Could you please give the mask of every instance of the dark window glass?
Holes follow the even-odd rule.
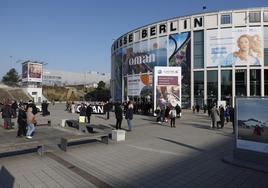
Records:
[[[249,15],[249,22],[251,23],[260,22],[261,20],[261,13],[259,12],[250,12]]]
[[[263,20],[264,22],[268,22],[268,12],[264,12],[263,15]]]
[[[231,104],[232,94],[232,70],[225,70],[221,71],[221,98],[222,100],[226,100],[227,102],[227,104]]]
[[[204,68],[204,32],[202,31],[195,31],[194,34],[194,68]]]
[[[202,107],[204,103],[203,100],[204,102],[204,72],[202,71],[197,71],[195,72],[194,73],[194,98],[195,104],[199,104]]]
[[[261,70],[250,70],[250,95],[253,96],[260,96],[261,94]]]
[[[236,70],[235,75],[235,86],[236,96],[247,96],[247,77],[246,70],[240,69],[241,70]]]
[[[221,24],[231,24],[231,15],[229,14],[225,14],[221,15]]]
[[[268,93],[268,69],[267,69],[265,70],[264,71],[264,95],[266,95],[267,97]]]
[[[267,66],[268,66],[268,27],[264,27],[264,65]]]
[[[212,71],[208,71],[207,74],[207,96],[208,100],[211,100],[214,104],[214,101],[217,101],[218,97],[218,75],[216,69],[214,72],[214,70]]]

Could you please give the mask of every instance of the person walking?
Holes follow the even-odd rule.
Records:
[[[232,123],[233,131],[233,135],[235,132],[235,124],[234,126],[235,122],[235,112],[234,108],[230,106],[229,108],[230,120]]]
[[[17,116],[17,114],[18,104],[16,100],[14,101],[13,101],[11,105],[12,113],[13,118],[16,118]]]
[[[4,128],[6,129],[10,129],[14,128],[12,126],[11,117],[12,119],[12,113],[13,115],[11,106],[8,99],[7,101],[6,99],[4,106],[2,108],[2,117],[4,121]]]
[[[27,129],[26,131],[27,123],[27,117],[25,109],[25,106],[21,104],[18,107],[19,111],[18,112],[18,117],[17,121],[18,125],[17,137],[19,137],[26,136]]]
[[[121,129],[121,127],[123,116],[123,111],[121,106],[120,103],[116,103],[115,106],[115,111],[116,123],[116,127],[117,131],[119,129]]]
[[[35,129],[34,123],[35,125],[36,121],[35,116],[33,113],[33,109],[32,107],[28,107],[27,112],[27,129],[26,138],[28,139],[32,139],[32,136],[31,136]]]
[[[221,104],[219,108],[220,120],[220,128],[223,128],[224,126],[225,121],[225,117],[224,113],[225,111],[223,106]]]
[[[127,107],[127,109],[125,119],[127,120],[129,131],[132,131],[133,129],[132,121],[133,117],[133,105],[131,101],[129,101]]]
[[[86,120],[86,108],[84,103],[82,103],[79,109],[80,113],[79,111],[79,123],[85,123],[86,122],[85,118]]]
[[[160,115],[161,110],[159,106],[158,105],[155,111],[156,117],[156,122],[161,123],[161,113]]]
[[[169,117],[170,107],[167,105],[165,111],[165,121],[167,124]]]
[[[170,118],[170,122],[171,128],[174,127],[175,129],[176,125],[175,127],[175,121],[177,114],[175,109],[173,108],[175,107],[171,107],[171,109],[169,113]]]
[[[89,104],[86,109],[87,122],[90,124],[91,119],[91,115],[93,110],[91,106],[91,104]]]
[[[217,110],[216,106],[215,104],[211,110],[211,114],[212,128],[216,128],[215,127],[216,124],[217,128],[219,128],[218,125],[219,120],[220,121],[218,109]]]
[[[177,117],[180,118],[181,116],[181,107],[177,104],[175,108]]]

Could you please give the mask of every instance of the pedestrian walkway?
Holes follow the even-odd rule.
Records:
[[[57,143],[56,134],[60,135],[65,134],[58,129],[54,136],[52,132],[47,138],[54,138],[49,142],[52,147],[51,153],[41,157],[36,154],[29,154],[5,158],[0,158],[0,164],[2,168],[0,176],[0,187],[4,187],[3,176],[10,176],[10,183],[17,187],[80,187],[123,187],[207,187],[262,187],[264,188],[268,186],[268,174],[234,166],[222,162],[223,157],[232,153],[234,137],[231,124],[225,125],[224,129],[210,129],[210,121],[206,114],[193,114],[189,111],[183,111],[182,118],[176,120],[176,128],[170,128],[169,124],[159,124],[155,121],[155,117],[135,115],[133,120],[134,130],[126,133],[126,141],[122,142],[112,142],[108,145],[96,142],[70,147],[67,153],[60,151],[56,146]],[[97,115],[93,115],[91,122],[111,126],[115,125],[115,120],[112,112],[109,120],[105,120],[105,116]],[[43,127],[44,131],[43,138],[46,138],[45,133],[49,133],[49,128]],[[127,123],[124,119],[122,127],[127,129]],[[60,118],[68,115],[61,112]],[[50,108],[52,115],[54,111]],[[50,118],[54,119],[53,114]]]

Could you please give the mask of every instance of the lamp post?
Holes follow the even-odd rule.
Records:
[[[9,56],[10,58],[10,69],[12,69],[12,57],[14,56]]]

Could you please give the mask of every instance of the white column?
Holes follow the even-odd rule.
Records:
[[[247,72],[246,76],[247,74],[247,96],[250,96],[250,71],[248,66],[246,70]]]
[[[218,72],[217,70],[218,74],[218,101],[222,100],[221,99],[221,75],[220,64],[218,67]]]
[[[262,66],[261,73],[261,96],[264,96],[265,95],[264,88],[265,90],[264,85],[264,70]]]
[[[236,79],[235,76],[235,68],[233,65],[232,70],[232,104],[231,104],[234,108],[235,102],[235,93],[236,95],[235,84]]]
[[[204,71],[203,69],[204,75],[204,102],[207,106],[207,59],[206,52],[207,54],[207,49],[206,44],[207,46],[206,35],[207,35],[206,32],[208,30],[204,29]]]
[[[191,63],[192,61],[191,66],[191,81],[192,79],[191,84],[191,107],[193,106],[194,102],[194,76],[193,72],[194,64],[194,58],[193,54],[194,52],[193,48],[194,50],[194,45],[192,44],[194,44],[193,40],[194,42],[194,37],[193,33],[194,34],[192,30],[191,32],[191,38],[192,36],[191,45]]]

